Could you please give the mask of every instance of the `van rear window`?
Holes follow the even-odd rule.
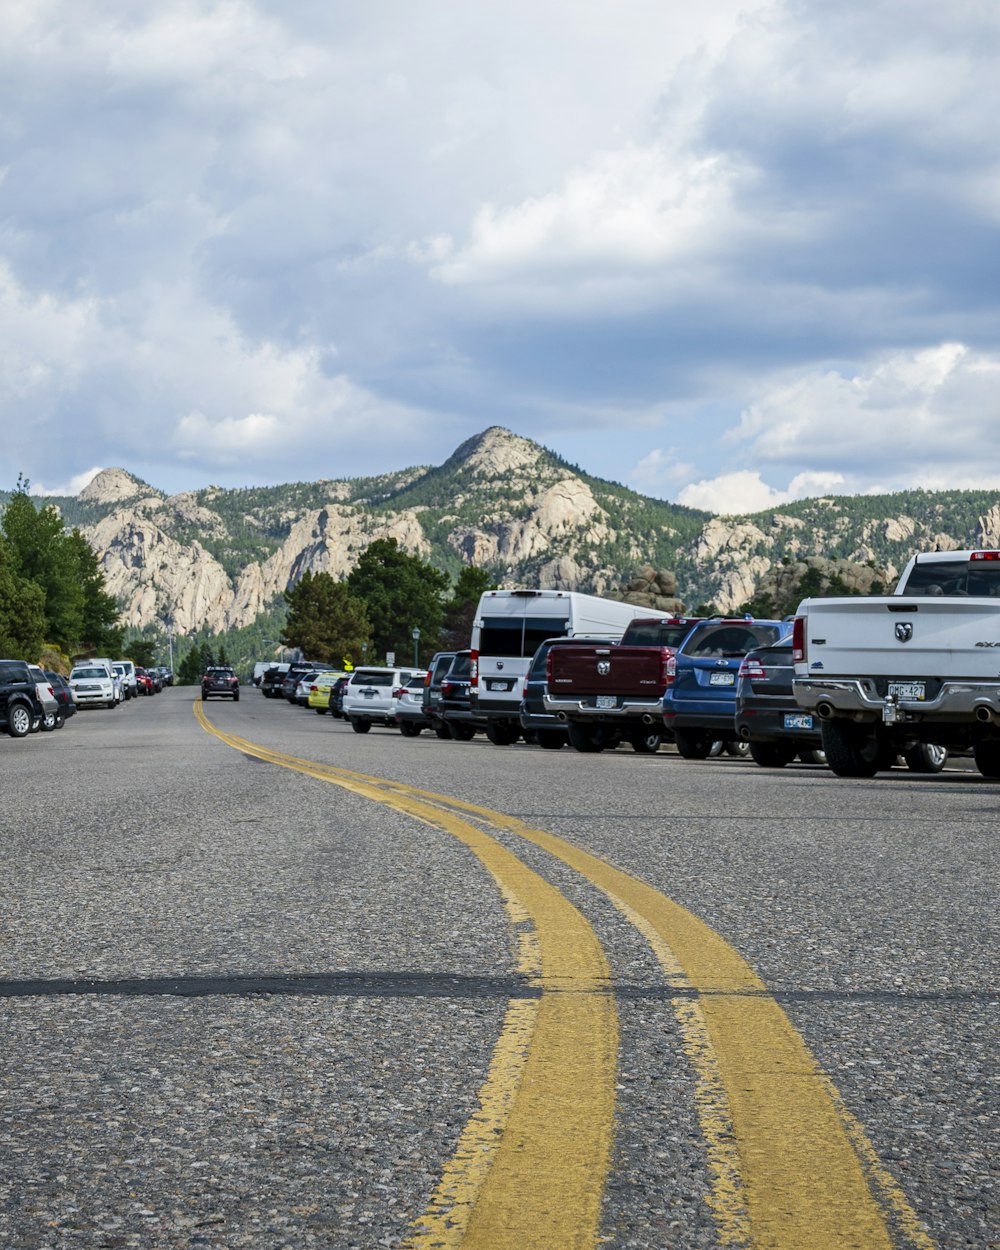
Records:
[[[566,629],[566,618],[516,617],[485,617],[480,633],[479,653],[486,656],[532,657],[542,641],[564,634]]]

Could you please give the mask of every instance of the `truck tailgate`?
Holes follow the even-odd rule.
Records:
[[[550,655],[552,676],[548,684],[549,693],[555,697],[606,694],[639,697],[660,697],[664,688],[662,674],[662,650],[658,648],[612,646],[607,648],[573,647],[554,648]]]
[[[1000,673],[1000,599],[888,596],[803,601],[797,614],[805,617],[806,659],[795,666],[798,676],[918,676],[958,678],[996,678]]]

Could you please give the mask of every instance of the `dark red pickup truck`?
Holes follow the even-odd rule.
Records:
[[[700,618],[639,618],[632,621],[619,643],[553,648],[549,653],[544,708],[566,722],[570,742],[578,751],[595,752],[624,740],[640,751],[655,751],[663,734],[662,699],[672,674],[672,663],[678,647]]]

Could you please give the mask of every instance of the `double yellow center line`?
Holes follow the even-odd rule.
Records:
[[[480,1098],[480,1109],[467,1126],[428,1207],[403,1244],[411,1250],[569,1250],[597,1246],[602,1191],[611,1161],[617,1045],[617,1020],[607,960],[591,925],[563,895],[482,828],[483,824],[540,847],[602,891],[651,944],[668,984],[678,990],[673,1006],[697,1081],[695,1095],[706,1151],[720,1245],[760,1250],[933,1250],[933,1245],[902,1193],[777,1002],[743,958],[706,924],[652,887],[565,840],[502,813],[388,780],[285,755],[213,727],[196,701],[195,714],[204,729],[245,754],[342,787],[441,829],[467,846],[495,879],[515,930],[518,967],[543,991],[539,999],[511,1002]]]

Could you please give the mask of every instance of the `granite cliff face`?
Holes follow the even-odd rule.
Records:
[[[656,569],[676,572],[676,601],[692,607],[712,601],[721,611],[734,611],[783,565],[818,556],[870,566],[878,577],[892,580],[913,550],[1000,544],[1000,492],[909,492],[904,496],[815,498],[749,517],[719,517],[648,498],[585,473],[528,440],[495,426],[463,444],[444,464],[363,479],[232,490],[210,487],[169,497],[118,467],[102,471],[78,497],[56,500],[69,524],[78,524],[101,558],[108,587],[121,601],[124,622],[135,629],[168,625],[181,634],[204,628],[217,631],[250,624],[308,569],[344,577],[373,539],[395,538],[404,549],[454,574],[465,564],[485,567],[502,587],[520,585],[624,594],[635,577]]]

